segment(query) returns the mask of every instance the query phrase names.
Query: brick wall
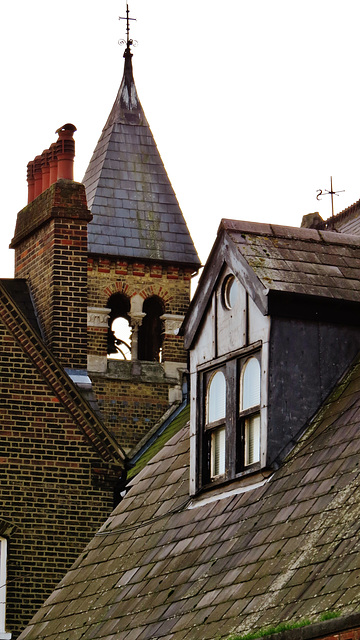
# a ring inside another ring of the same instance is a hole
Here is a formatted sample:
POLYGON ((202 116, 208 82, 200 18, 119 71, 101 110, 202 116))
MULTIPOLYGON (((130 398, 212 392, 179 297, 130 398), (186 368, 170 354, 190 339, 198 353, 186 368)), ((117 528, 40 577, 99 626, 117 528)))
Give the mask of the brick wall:
POLYGON ((93 387, 96 393, 105 423, 121 445, 127 450, 135 446, 154 424, 158 422, 169 406, 168 395, 170 383, 165 381, 140 379, 120 380, 115 377, 92 374, 93 387))
MULTIPOLYGON (((146 368, 141 364, 136 368, 120 367, 120 361, 117 368, 108 364, 107 372, 99 373, 91 372, 91 376, 105 422, 107 426, 126 450, 132 448, 162 416, 169 406, 169 390, 175 387, 181 388, 181 379, 176 380, 176 371, 172 373, 173 378, 165 377, 164 369, 155 364, 153 368, 148 364, 146 368)), ((143 300, 154 295, 159 297, 163 303, 165 315, 182 316, 186 313, 190 299, 190 271, 185 269, 159 264, 147 264, 106 258, 97 258, 93 256, 88 259, 88 304, 90 308, 108 307, 109 298, 116 293, 122 293, 130 299, 137 294, 143 300)), ((183 345, 183 338, 170 331, 166 332, 166 323, 161 358, 162 363, 182 363, 186 369, 187 355, 183 345)), ((88 338, 89 352, 90 356, 105 357, 107 353, 107 327, 88 326, 88 338)))
POLYGON ((87 209, 84 186, 67 180, 60 180, 39 196, 19 213, 14 238, 11 246, 15 248, 15 277, 28 278, 47 343, 65 366, 76 368, 86 368, 87 354, 87 224, 91 217, 87 209))
POLYGON ((109 476, 102 462, 78 427, 4 325, 0 324, 0 365, 2 373, 0 384, 2 427, 0 434, 0 491, 3 517, 16 526, 8 541, 7 629, 16 637, 52 590, 111 511, 113 502, 113 484, 118 474, 112 470, 111 480, 104 482, 104 476, 109 476))
POLYGON ((353 629, 344 631, 335 632, 329 635, 324 636, 320 639, 323 640, 360 640, 360 627, 358 627, 353 629))
MULTIPOLYGON (((190 301, 190 278, 191 274, 189 270, 167 265, 154 264, 148 265, 135 262, 129 262, 91 257, 88 262, 88 306, 93 307, 106 307, 111 295, 118 292, 124 294, 130 298, 136 294, 140 295, 144 300, 148 297, 155 295, 161 299, 164 305, 164 314, 185 315, 190 301)), ((165 334, 163 346, 162 361, 187 362, 187 354, 183 347, 183 339, 176 336, 165 334)), ((90 329, 89 334, 89 353, 98 355, 107 351, 106 335, 90 329)))

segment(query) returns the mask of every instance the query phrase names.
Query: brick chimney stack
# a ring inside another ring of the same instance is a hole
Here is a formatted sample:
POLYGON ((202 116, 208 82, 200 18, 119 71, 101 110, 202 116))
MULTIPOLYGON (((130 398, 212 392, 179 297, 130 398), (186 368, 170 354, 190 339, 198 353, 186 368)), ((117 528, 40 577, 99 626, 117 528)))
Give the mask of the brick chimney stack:
POLYGON ((72 136, 76 128, 72 125, 66 125, 58 130, 59 140, 28 164, 29 204, 18 213, 15 234, 10 246, 15 249, 15 277, 28 279, 42 326, 46 342, 65 367, 86 369, 87 363, 87 224, 93 218, 88 210, 84 185, 72 181, 74 153, 74 143, 72 136), (56 174, 56 180, 52 183, 56 174))

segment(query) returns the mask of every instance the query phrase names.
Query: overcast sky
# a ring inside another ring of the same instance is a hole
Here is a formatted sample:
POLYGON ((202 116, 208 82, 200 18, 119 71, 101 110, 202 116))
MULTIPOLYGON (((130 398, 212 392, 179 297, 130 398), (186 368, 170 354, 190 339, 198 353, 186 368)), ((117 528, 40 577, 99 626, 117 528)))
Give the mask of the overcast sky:
MULTIPOLYGON (((316 190, 329 188, 332 174, 335 189, 346 191, 335 198, 335 213, 360 199, 359 166, 359 89, 358 84, 360 3, 356 0, 191 0, 130 0, 130 17, 137 17, 130 35, 139 42, 133 50, 133 68, 138 94, 202 262, 206 260, 222 217, 299 226, 303 215, 317 210, 326 219, 331 213, 330 196, 316 201, 316 190)), ((31 0, 18 0, 1 4, 0 54, 2 62, 1 85, 1 183, 0 246, 1 277, 13 276, 13 252, 7 248, 14 231, 17 212, 27 203, 26 164, 56 140, 55 129, 69 121, 76 125, 75 179, 81 181, 114 100, 123 73, 123 49, 117 41, 125 35, 125 23, 117 18, 126 15, 126 0, 31 0)))

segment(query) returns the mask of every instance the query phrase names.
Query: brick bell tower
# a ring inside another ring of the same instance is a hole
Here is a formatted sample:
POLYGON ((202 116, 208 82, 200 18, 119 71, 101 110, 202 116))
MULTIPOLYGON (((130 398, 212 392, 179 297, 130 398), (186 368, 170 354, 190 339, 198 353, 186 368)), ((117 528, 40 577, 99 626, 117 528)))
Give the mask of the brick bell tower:
POLYGON ((131 43, 128 36, 123 77, 116 99, 83 179, 92 220, 88 226, 88 368, 106 423, 124 447, 131 449, 160 418, 172 402, 181 399, 182 374, 186 368, 187 356, 178 332, 190 301, 190 278, 199 270, 200 262, 138 97, 133 77, 131 43))

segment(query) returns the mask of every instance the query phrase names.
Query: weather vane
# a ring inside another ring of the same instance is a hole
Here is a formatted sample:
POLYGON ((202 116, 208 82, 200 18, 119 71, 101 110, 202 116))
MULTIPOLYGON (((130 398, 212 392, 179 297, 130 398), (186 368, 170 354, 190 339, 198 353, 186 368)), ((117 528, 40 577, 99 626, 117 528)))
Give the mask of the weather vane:
POLYGON ((119 46, 125 44, 128 48, 133 45, 133 46, 137 46, 138 42, 131 39, 130 38, 130 23, 129 25, 130 20, 136 21, 136 19, 134 18, 130 18, 129 15, 129 8, 127 3, 126 8, 126 18, 124 17, 119 17, 119 20, 123 20, 122 19, 126 20, 126 32, 127 36, 126 41, 124 39, 120 39, 118 42, 119 46))
POLYGON ((335 195, 339 195, 339 193, 344 192, 344 190, 336 191, 333 190, 332 177, 331 175, 330 180, 330 191, 326 189, 324 192, 322 189, 317 190, 317 194, 316 199, 319 200, 322 195, 331 195, 331 197, 332 217, 334 217, 334 203, 333 196, 335 195))

